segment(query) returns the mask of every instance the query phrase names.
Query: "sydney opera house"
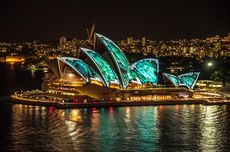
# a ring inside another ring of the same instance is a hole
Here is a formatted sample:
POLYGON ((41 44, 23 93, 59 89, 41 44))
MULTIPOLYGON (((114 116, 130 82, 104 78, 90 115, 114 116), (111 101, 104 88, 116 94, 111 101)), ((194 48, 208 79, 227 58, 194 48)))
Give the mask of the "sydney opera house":
POLYGON ((55 60, 48 60, 47 63, 49 67, 49 71, 45 76, 42 86, 42 90, 51 95, 62 97, 67 97, 74 100, 78 100, 82 99, 86 100, 113 101, 124 101, 161 100, 192 96, 192 91, 199 76, 199 72, 191 72, 177 76, 169 73, 163 73, 164 85, 158 84, 159 70, 159 63, 158 59, 148 58, 130 64, 125 55, 119 47, 112 41, 103 35, 95 34, 93 48, 79 48, 79 55, 77 58, 73 57, 59 57, 55 60))

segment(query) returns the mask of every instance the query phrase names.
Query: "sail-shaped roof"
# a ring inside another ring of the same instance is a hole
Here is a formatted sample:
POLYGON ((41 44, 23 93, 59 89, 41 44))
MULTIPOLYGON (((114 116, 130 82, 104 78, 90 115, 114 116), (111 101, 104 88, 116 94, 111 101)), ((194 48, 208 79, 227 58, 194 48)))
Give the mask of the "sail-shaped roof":
POLYGON ((108 87, 110 86, 110 82, 119 83, 119 80, 116 74, 111 67, 107 61, 105 60, 104 59, 101 55, 94 51, 89 49, 84 48, 80 48, 80 51, 84 53, 94 64, 97 69, 98 72, 99 70, 99 74, 102 78, 106 84, 107 88, 108 87))
POLYGON ((147 83, 151 83, 155 85, 156 85, 158 81, 158 77, 157 75, 159 71, 159 63, 157 59, 150 58, 146 59, 140 60, 132 64, 131 67, 132 72, 134 72, 141 82, 143 84, 147 83))

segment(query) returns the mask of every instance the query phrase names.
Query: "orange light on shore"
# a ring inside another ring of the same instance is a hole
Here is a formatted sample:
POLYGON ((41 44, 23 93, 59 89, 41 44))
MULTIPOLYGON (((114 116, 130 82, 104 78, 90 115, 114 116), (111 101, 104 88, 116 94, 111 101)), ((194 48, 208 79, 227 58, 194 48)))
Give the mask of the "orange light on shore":
POLYGON ((213 64, 212 62, 208 62, 207 64, 210 68, 213 64))
POLYGON ((6 61, 5 59, 6 62, 12 62, 10 63, 17 62, 24 62, 26 60, 24 58, 20 57, 6 57, 6 61))

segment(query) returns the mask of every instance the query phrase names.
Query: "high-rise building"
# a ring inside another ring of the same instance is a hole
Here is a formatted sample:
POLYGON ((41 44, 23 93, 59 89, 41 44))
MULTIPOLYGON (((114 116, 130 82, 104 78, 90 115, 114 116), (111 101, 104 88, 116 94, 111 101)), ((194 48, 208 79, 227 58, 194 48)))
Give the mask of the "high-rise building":
POLYGON ((67 38, 63 36, 61 38, 60 36, 59 43, 60 47, 64 46, 66 44, 67 38))
POLYGON ((142 37, 142 41, 140 42, 142 42, 142 46, 145 46, 146 44, 146 37, 142 37))
POLYGON ((133 37, 128 37, 127 40, 128 45, 134 44, 133 43, 133 37))

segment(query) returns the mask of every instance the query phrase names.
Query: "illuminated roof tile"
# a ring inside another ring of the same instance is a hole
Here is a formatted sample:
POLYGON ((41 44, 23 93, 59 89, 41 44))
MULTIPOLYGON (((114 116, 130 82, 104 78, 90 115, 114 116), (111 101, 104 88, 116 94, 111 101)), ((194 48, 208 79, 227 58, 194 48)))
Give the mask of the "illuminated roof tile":
POLYGON ((81 52, 82 50, 96 66, 100 72, 100 74, 102 78, 106 83, 107 88, 108 87, 110 86, 110 82, 112 82, 119 83, 119 82, 118 78, 116 74, 108 63, 108 62, 104 60, 104 59, 101 55, 94 51, 89 49, 84 48, 80 48, 81 52))
POLYGON ((70 57, 59 57, 58 60, 60 60, 66 64, 70 67, 76 72, 87 82, 91 81, 89 80, 91 79, 95 79, 101 81, 103 85, 105 85, 101 77, 88 65, 84 62, 82 60, 70 57))
POLYGON ((99 38, 99 39, 104 45, 114 61, 115 65, 116 71, 118 71, 118 76, 121 82, 122 88, 126 88, 128 86, 130 79, 130 66, 128 61, 126 57, 122 51, 113 41, 102 35, 98 34, 95 35, 99 38))
POLYGON ((157 59, 155 59, 149 58, 151 59, 147 59, 141 60, 136 62, 131 65, 131 69, 136 75, 138 77, 142 84, 149 83, 149 82, 154 84, 155 85, 157 84, 158 80, 157 74, 159 71, 159 63, 157 59))

